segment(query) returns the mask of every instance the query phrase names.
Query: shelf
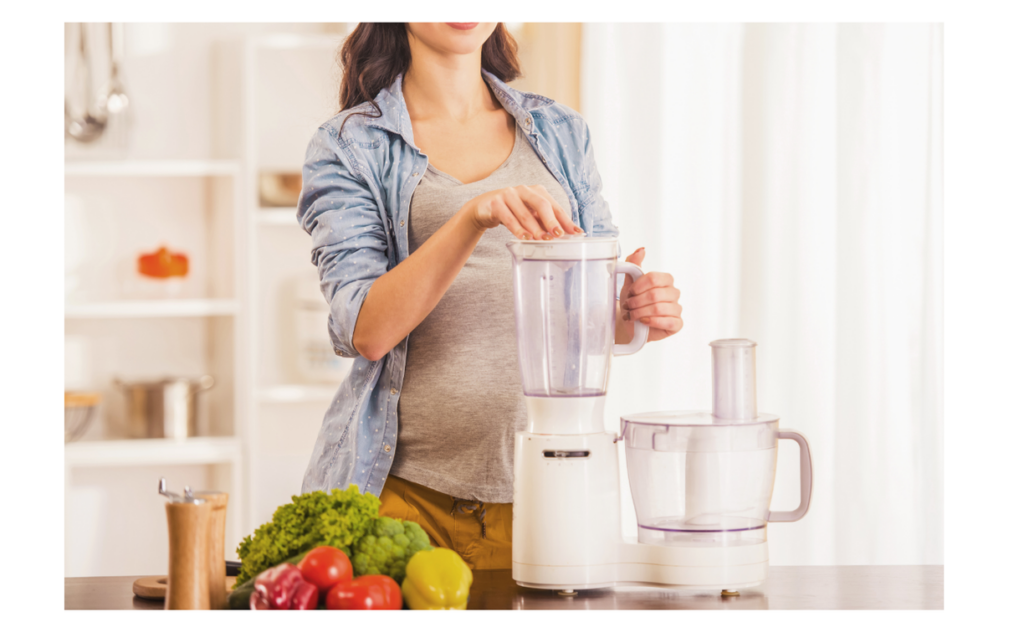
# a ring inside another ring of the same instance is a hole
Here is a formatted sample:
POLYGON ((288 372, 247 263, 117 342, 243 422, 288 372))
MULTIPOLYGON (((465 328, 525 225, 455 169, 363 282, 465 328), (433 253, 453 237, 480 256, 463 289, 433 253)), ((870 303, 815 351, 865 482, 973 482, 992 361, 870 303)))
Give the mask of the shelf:
POLYGON ((239 174, 240 168, 239 163, 231 160, 131 160, 109 161, 70 161, 65 163, 65 176, 99 177, 104 176, 145 177, 178 177, 227 176, 239 174))
POLYGON ((166 439, 105 440, 69 443, 64 446, 65 467, 136 466, 201 464, 238 463, 241 457, 241 443, 237 437, 197 437, 179 441, 166 439))
POLYGON ((236 314, 238 306, 236 300, 226 299, 169 299, 167 300, 131 300, 102 302, 83 304, 70 304, 65 306, 65 318, 142 318, 228 316, 236 314))
POLYGON ((328 402, 332 400, 338 389, 338 385, 282 385, 261 388, 259 392, 259 400, 268 403, 328 402))
POLYGON ((271 208, 261 208, 258 210, 257 219, 261 224, 280 226, 292 226, 299 230, 299 225, 296 217, 297 209, 294 207, 275 207, 271 208))

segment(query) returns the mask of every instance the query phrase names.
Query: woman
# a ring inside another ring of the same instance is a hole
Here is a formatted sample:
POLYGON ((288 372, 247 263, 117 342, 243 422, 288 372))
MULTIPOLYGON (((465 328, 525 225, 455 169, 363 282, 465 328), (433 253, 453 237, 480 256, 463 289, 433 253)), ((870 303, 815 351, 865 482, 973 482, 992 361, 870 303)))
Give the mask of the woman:
MULTIPOLYGON (((512 436, 526 424, 516 352, 511 265, 505 244, 514 238, 547 239, 578 234, 616 236, 604 198, 586 125, 577 112, 543 97, 513 90, 506 84, 519 75, 515 41, 498 23, 361 24, 355 29, 342 48, 341 112, 318 129, 308 147, 298 219, 313 240, 313 256, 330 309, 329 330, 337 354, 357 359, 325 417, 303 484, 303 492, 356 485, 381 497, 381 514, 420 522, 435 543, 456 550, 476 569, 511 568, 512 436)), ((649 342, 666 338, 682 329, 681 308, 670 274, 652 272, 623 288, 615 341, 629 342, 635 318, 650 324, 649 342)), ((640 266, 644 256, 642 248, 626 259, 640 266)))

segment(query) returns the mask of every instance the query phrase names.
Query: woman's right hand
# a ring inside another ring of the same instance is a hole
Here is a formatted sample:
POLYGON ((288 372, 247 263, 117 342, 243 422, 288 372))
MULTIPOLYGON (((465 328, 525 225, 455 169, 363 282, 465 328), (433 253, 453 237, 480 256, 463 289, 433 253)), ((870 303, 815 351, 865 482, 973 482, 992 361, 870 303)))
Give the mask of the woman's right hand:
POLYGON ((516 238, 526 240, 548 240, 566 235, 583 234, 583 230, 574 224, 570 215, 561 208, 542 185, 525 186, 521 185, 485 193, 467 202, 460 211, 464 216, 468 216, 479 229, 484 230, 504 224, 516 238))

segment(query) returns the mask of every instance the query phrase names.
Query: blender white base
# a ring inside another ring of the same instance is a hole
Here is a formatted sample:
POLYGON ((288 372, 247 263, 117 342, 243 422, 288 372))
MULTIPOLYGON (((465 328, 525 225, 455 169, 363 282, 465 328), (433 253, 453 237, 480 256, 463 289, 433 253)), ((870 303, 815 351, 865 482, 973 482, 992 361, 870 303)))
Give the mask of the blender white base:
POLYGON ((549 435, 578 435, 604 432, 604 407, 606 396, 600 395, 581 397, 543 397, 525 396, 527 412, 527 433, 549 435))

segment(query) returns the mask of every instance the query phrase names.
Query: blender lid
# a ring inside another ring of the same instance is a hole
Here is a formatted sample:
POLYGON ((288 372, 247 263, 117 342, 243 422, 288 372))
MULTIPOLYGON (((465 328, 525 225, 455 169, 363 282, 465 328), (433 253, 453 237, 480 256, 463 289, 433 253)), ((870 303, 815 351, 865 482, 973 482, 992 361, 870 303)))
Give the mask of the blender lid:
POLYGON ((618 257, 618 237, 584 237, 575 235, 549 240, 516 240, 510 241, 505 245, 514 255, 529 260, 575 260, 598 259, 614 259, 618 257))
POLYGON ((625 415, 620 418, 624 422, 656 426, 676 426, 687 427, 710 426, 751 426, 768 424, 777 422, 780 416, 762 413, 751 419, 728 419, 717 417, 710 412, 704 411, 657 411, 625 415))

